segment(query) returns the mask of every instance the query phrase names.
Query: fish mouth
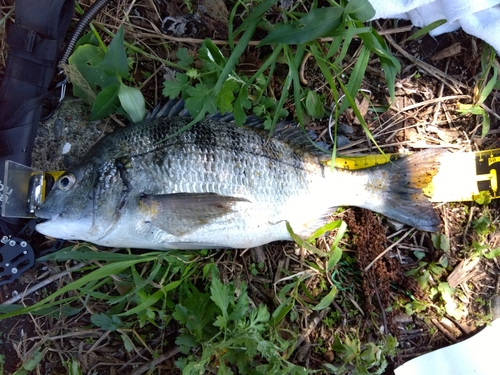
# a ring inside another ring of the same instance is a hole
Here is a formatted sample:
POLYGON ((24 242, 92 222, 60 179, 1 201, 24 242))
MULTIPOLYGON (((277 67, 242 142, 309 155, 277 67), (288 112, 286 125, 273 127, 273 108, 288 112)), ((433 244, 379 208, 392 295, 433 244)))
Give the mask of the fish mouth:
POLYGON ((46 209, 40 208, 35 210, 35 214, 37 218, 42 219, 43 219, 43 222, 47 222, 48 221, 57 219, 61 214, 55 211, 53 211, 46 209))

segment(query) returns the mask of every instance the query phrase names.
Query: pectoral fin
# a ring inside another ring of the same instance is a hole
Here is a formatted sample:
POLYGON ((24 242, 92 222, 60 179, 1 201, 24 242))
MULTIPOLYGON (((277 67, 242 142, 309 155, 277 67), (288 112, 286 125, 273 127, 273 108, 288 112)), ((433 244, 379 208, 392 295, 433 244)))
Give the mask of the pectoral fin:
POLYGON ((237 202, 250 202, 243 198, 224 196, 213 193, 178 193, 174 194, 154 195, 144 195, 139 200, 139 206, 142 212, 154 226, 158 227, 173 235, 181 236, 191 232, 200 227, 208 224, 234 211, 233 208, 237 202))

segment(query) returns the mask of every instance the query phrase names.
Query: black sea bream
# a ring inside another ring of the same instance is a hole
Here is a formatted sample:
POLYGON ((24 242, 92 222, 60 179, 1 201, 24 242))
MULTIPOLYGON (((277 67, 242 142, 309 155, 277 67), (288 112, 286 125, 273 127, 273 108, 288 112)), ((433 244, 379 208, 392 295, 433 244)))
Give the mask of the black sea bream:
POLYGON ((286 225, 288 221, 296 234, 306 236, 323 224, 334 208, 349 205, 366 208, 422 230, 436 231, 440 221, 431 204, 419 189, 432 179, 438 165, 439 151, 423 151, 384 165, 358 171, 332 170, 325 162, 325 156, 310 151, 294 142, 288 142, 279 137, 269 138, 268 132, 207 118, 184 131, 191 118, 174 117, 149 120, 117 130, 96 143, 78 164, 72 166, 57 181, 54 187, 37 212, 38 216, 48 220, 37 225, 39 233, 58 238, 87 241, 106 246, 157 249, 244 248, 252 247, 278 240, 291 240, 286 225))

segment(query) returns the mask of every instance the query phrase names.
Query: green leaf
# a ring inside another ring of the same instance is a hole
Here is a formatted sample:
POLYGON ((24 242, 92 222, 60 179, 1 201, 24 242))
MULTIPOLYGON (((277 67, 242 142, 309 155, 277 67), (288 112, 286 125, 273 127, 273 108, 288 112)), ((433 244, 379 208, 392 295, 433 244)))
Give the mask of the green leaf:
POLYGON ((486 113, 484 109, 480 106, 476 104, 472 105, 473 104, 465 104, 459 103, 457 110, 457 112, 461 113, 462 114, 485 115, 486 113))
POLYGON ((327 265, 327 269, 328 273, 330 271, 337 265, 341 258, 343 253, 341 248, 337 246, 336 245, 333 249, 332 253, 329 258, 328 261, 327 265))
POLYGON ((92 106, 90 117, 91 121, 103 118, 115 112, 120 105, 120 101, 118 95, 120 88, 120 84, 113 84, 104 88, 97 96, 92 106))
POLYGON ((101 329, 106 330, 115 331, 121 327, 121 321, 117 316, 113 316, 111 317, 103 313, 92 314, 91 319, 92 323, 98 327, 103 328, 101 329))
POLYGON ((414 251, 414 254, 418 261, 423 260, 421 259, 425 258, 426 254, 425 252, 419 251, 414 251))
POLYGON ((176 53, 176 57, 178 58, 180 66, 181 65, 187 67, 191 65, 194 61, 194 59, 193 57, 189 55, 188 49, 183 47, 184 48, 179 48, 176 53))
POLYGON ((305 105, 308 115, 316 119, 321 119, 324 115, 324 109, 322 101, 320 96, 316 91, 308 90, 307 93, 305 104, 305 105))
POLYGON ((395 82, 397 73, 401 70, 401 65, 388 49, 387 45, 383 39, 376 31, 372 29, 372 32, 368 33, 359 34, 359 36, 363 41, 369 50, 379 56, 380 60, 385 76, 391 101, 395 101, 395 82))
POLYGON ((436 233, 438 234, 432 234, 431 237, 433 244, 436 249, 439 249, 447 253, 449 252, 450 248, 450 244, 449 240, 445 235, 441 233, 436 233))
POLYGON ((422 274, 421 276, 417 277, 417 281, 422 289, 426 289, 428 285, 430 273, 426 269, 422 274))
POLYGON ((209 113, 213 113, 217 112, 213 90, 208 87, 203 83, 199 83, 194 87, 189 87, 186 91, 189 96, 185 102, 185 108, 189 111, 191 115, 195 117, 200 114, 202 110, 208 111, 209 113))
MULTIPOLYGON (((71 291, 77 290, 88 283, 108 277, 112 274, 118 274, 124 270, 138 263, 143 263, 157 260, 159 254, 155 253, 152 253, 156 255, 152 255, 146 254, 138 259, 119 262, 114 262, 106 264, 102 266, 59 289, 45 298, 33 305, 29 306, 9 312, 0 316, 0 319, 4 319, 10 317, 22 314, 30 313, 38 310, 44 307, 51 306, 52 302, 59 296, 71 291)), ((59 305, 64 302, 64 298, 62 301, 56 301, 55 304, 59 305)), ((73 300, 73 298, 68 298, 68 300, 73 300)))
POLYGON ((327 254, 321 251, 317 248, 293 232, 293 230, 290 225, 288 221, 286 223, 286 227, 288 232, 293 240, 294 241, 301 247, 312 253, 322 257, 325 257, 327 254))
POLYGON ((486 257, 484 258, 491 259, 498 257, 500 254, 500 247, 498 247, 483 255, 486 257))
POLYGON ((219 48, 209 39, 205 39, 202 43, 202 46, 199 51, 199 58, 205 61, 214 63, 218 66, 221 67, 225 66, 227 62, 225 58, 219 48))
POLYGON ((239 26, 232 36, 233 38, 238 35, 238 34, 251 28, 258 23, 261 22, 261 16, 268 12, 271 8, 278 0, 266 0, 256 6, 249 14, 247 18, 246 17, 240 26, 239 26))
POLYGON ((300 44, 309 42, 325 36, 329 36, 333 32, 338 29, 342 22, 344 9, 340 7, 331 7, 327 8, 321 8, 312 10, 303 17, 297 21, 289 24, 285 24, 275 29, 265 38, 261 42, 258 46, 277 43, 288 44, 300 44))
POLYGON ((121 337, 125 348, 128 353, 132 352, 134 350, 134 346, 132 341, 127 334, 123 333, 121 333, 121 337))
POLYGON ((135 123, 142 121, 146 115, 145 102, 144 98, 140 90, 136 88, 126 86, 121 82, 118 93, 119 100, 121 105, 132 121, 135 123))
POLYGON ((28 360, 24 363, 22 367, 13 373, 13 375, 27 375, 36 368, 36 367, 42 360, 44 356, 43 352, 42 352, 38 349, 36 349, 32 354, 28 360))
POLYGON ((73 91, 74 95, 86 101, 91 105, 96 95, 98 86, 102 88, 119 82, 115 75, 106 75, 102 66, 102 62, 104 54, 100 48, 92 45, 84 45, 77 48, 73 54, 69 57, 69 78, 73 84, 73 91))
MULTIPOLYGON (((363 46, 355 64, 346 87, 347 89, 346 95, 349 95, 353 98, 355 98, 361 86, 362 81, 365 75, 366 69, 367 68, 370 55, 369 49, 365 46, 363 46)), ((347 107, 349 103, 346 99, 339 108, 339 113, 342 113, 347 107)), ((361 123, 362 123, 362 119, 359 119, 361 123)))
POLYGON ((112 40, 104 57, 102 63, 105 72, 109 75, 118 75, 124 78, 128 78, 129 75, 128 70, 128 62, 126 52, 124 46, 124 39, 123 24, 118 30, 116 34, 112 40))
POLYGON ((321 299, 320 303, 317 304, 313 309, 313 310, 317 311, 322 310, 328 307, 334 299, 338 291, 336 287, 332 285, 332 288, 328 294, 321 299))
POLYGON ((234 115, 236 124, 240 125, 240 126, 244 124, 246 121, 246 114, 244 110, 245 109, 249 110, 251 107, 251 103, 249 99, 248 98, 247 94, 240 91, 240 93, 236 99, 234 105, 234 115))
POLYGON ((133 308, 130 309, 122 313, 118 314, 115 315, 118 316, 132 316, 130 315, 138 314, 144 311, 165 296, 165 294, 163 290, 159 290, 154 293, 150 295, 145 295, 144 293, 139 304, 133 308))
POLYGON ((174 99, 180 96, 183 91, 189 87, 189 79, 186 74, 181 73, 177 72, 174 81, 167 80, 163 82, 164 87, 162 93, 166 97, 171 98, 169 99, 174 99))
POLYGON ((405 42, 417 39, 427 34, 436 28, 446 23, 448 21, 445 19, 441 19, 436 21, 435 21, 424 27, 413 34, 404 40, 404 42, 405 42))
POLYGON ((376 14, 375 10, 368 0, 350 0, 347 4, 345 8, 345 14, 348 14, 351 19, 364 22, 369 20, 373 18, 376 14))
POLYGON ((95 33, 89 32, 80 38, 76 43, 74 49, 75 50, 79 47, 83 45, 88 44, 96 46, 99 46, 99 43, 97 39, 94 34, 95 33))
MULTIPOLYGON (((335 229, 339 228, 339 227, 344 229, 339 230, 339 233, 342 232, 341 236, 343 236, 347 227, 345 223, 341 220, 338 220, 327 223, 319 228, 308 237, 308 241, 311 242, 316 239, 322 236, 326 233, 335 229)), ((337 241, 335 245, 339 243, 337 241)))
POLYGON ((83 374, 80 368, 78 360, 72 359, 68 365, 68 374, 71 375, 83 375, 83 374))
POLYGON ((479 194, 473 197, 474 201, 475 202, 480 205, 487 205, 491 202, 492 198, 490 192, 488 191, 481 191, 479 194))
POLYGON ((492 64, 493 74, 493 75, 481 92, 477 104, 482 104, 490 94, 492 91, 496 83, 498 74, 498 70, 496 66, 492 64))
POLYGON ((210 290, 211 291, 211 295, 210 299, 218 306, 222 313, 223 320, 220 327, 224 329, 227 325, 228 317, 228 309, 231 302, 234 298, 232 294, 231 289, 228 285, 223 285, 215 272, 212 272, 212 278, 210 290))
POLYGON ((240 88, 237 82, 229 78, 223 85, 221 89, 217 95, 216 104, 218 108, 221 113, 233 112, 233 102, 235 98, 234 93, 236 91, 240 88))
MULTIPOLYGON (((84 246, 80 247, 77 251, 72 251, 73 246, 64 248, 56 252, 47 255, 43 257, 37 258, 41 261, 63 261, 72 260, 79 261, 86 260, 109 261, 116 262, 128 260, 136 260, 141 259, 142 255, 133 254, 113 253, 102 251, 98 251, 88 250, 88 248, 84 246)), ((163 252, 159 252, 157 254, 159 255, 163 252)))
POLYGON ((271 326, 275 326, 279 324, 288 313, 290 312, 294 305, 292 297, 287 297, 278 307, 273 313, 271 318, 270 323, 271 326))

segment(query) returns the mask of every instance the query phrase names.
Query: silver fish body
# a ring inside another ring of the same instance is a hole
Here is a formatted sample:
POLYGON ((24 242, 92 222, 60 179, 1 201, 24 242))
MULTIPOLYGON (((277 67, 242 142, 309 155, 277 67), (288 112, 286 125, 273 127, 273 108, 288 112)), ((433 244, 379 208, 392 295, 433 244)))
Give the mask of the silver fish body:
POLYGON ((83 157, 82 162, 71 167, 58 181, 37 212, 38 216, 48 220, 37 225, 38 232, 52 237, 86 241, 105 246, 157 249, 248 248, 279 240, 291 240, 285 225, 288 221, 296 233, 306 236, 319 227, 335 207, 346 205, 364 207, 423 230, 434 231, 439 224, 439 219, 427 198, 421 192, 422 182, 430 179, 437 166, 438 151, 422 152, 379 167, 356 171, 332 170, 324 162, 324 158, 297 145, 278 138, 269 138, 266 132, 211 119, 206 119, 187 129, 190 118, 175 117, 149 120, 120 129, 102 139, 83 157))

